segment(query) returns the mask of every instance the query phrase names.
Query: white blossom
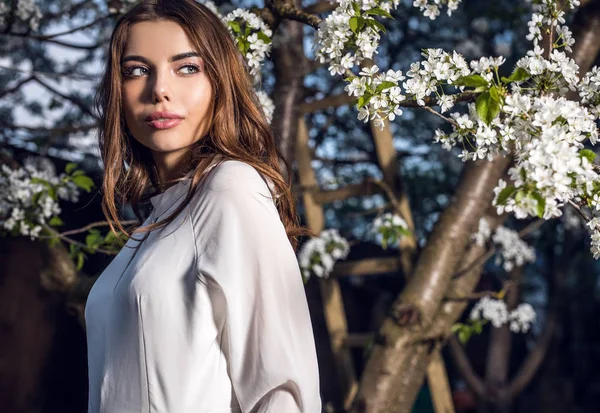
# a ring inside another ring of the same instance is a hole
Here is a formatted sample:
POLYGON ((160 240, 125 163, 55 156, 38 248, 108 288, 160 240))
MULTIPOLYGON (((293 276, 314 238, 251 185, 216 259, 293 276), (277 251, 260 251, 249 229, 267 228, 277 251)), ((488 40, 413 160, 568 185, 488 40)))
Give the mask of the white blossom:
POLYGON ((516 333, 521 332, 525 333, 529 330, 532 324, 536 319, 536 314, 532 306, 527 303, 522 303, 513 310, 509 312, 505 302, 502 300, 486 296, 476 303, 471 311, 469 319, 474 320, 486 320, 492 323, 494 327, 499 328, 508 323, 510 330, 516 333))
POLYGON ((272 121, 272 117, 274 112, 275 107, 273 102, 265 91, 260 90, 256 92, 257 96, 264 112, 269 125, 272 121))
POLYGON ((516 231, 503 227, 498 227, 492 237, 493 242, 498 246, 500 250, 496 260, 496 264, 502 263, 503 269, 508 272, 512 270, 515 266, 522 266, 527 262, 534 263, 536 256, 535 249, 522 240, 516 231))
POLYGON ((57 200, 53 199, 48 193, 44 184, 31 181, 37 179, 46 181, 49 185, 58 186, 57 198, 77 203, 79 194, 77 186, 70 181, 66 182, 62 181, 65 174, 57 176, 53 165, 47 158, 37 158, 29 157, 24 160, 22 168, 12 169, 6 165, 2 165, 0 171, 0 228, 12 233, 16 233, 34 238, 39 235, 42 229, 41 225, 46 224, 49 219, 60 214, 61 210, 57 200))
POLYGON ((340 235, 336 229, 329 229, 321 232, 319 236, 308 240, 303 246, 298 255, 299 264, 305 281, 313 274, 319 277, 328 278, 333 269, 335 262, 341 259, 345 259, 349 252, 349 245, 346 239, 340 235))

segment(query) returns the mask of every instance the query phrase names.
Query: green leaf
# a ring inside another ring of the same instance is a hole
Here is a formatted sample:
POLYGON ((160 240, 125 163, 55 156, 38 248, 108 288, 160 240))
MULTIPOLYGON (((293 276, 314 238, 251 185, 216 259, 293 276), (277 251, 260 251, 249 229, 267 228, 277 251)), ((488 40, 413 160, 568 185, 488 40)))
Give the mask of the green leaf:
POLYGON ((362 16, 358 18, 358 25, 357 32, 358 32, 362 31, 367 21, 368 20, 363 17, 362 16))
POLYGON ((38 192, 34 194, 32 198, 32 203, 33 205, 37 205, 41 196, 43 195, 43 192, 38 192))
POLYGON ((56 201, 57 200, 58 200, 56 189, 55 187, 51 186, 48 189, 48 193, 51 198, 56 201))
POLYGON ((580 156, 588 159, 591 164, 595 159, 596 157, 595 151, 594 153, 592 150, 586 149, 582 149, 584 150, 580 150, 579 153, 580 156))
POLYGON ((69 174, 78 166, 76 163, 71 162, 66 165, 65 170, 66 173, 69 174))
POLYGON ((382 31, 383 33, 387 33, 386 32, 385 26, 381 23, 373 19, 370 19, 366 21, 367 25, 368 25, 373 28, 373 29, 382 31))
POLYGON ((515 82, 521 82, 526 80, 530 78, 531 76, 529 72, 525 69, 521 67, 517 67, 513 72, 508 78, 504 77, 501 78, 501 81, 506 84, 506 83, 515 82))
POLYGON ((51 187, 51 184, 47 181, 43 179, 35 177, 32 177, 30 180, 31 183, 36 183, 41 184, 47 187, 51 187))
POLYGON ((490 92, 484 92, 477 98, 476 102, 476 106, 477 112, 480 117, 486 124, 490 124, 494 118, 499 114, 500 108, 499 102, 491 98, 490 92))
POLYGON ((388 18, 393 18, 393 16, 388 12, 378 7, 371 9, 363 13, 366 15, 375 15, 382 16, 388 18))
POLYGON ((238 39, 237 46, 238 50, 243 54, 245 54, 244 48, 245 49, 243 42, 243 41, 238 39))
POLYGON ((60 243, 60 239, 59 237, 56 237, 48 239, 48 244, 50 247, 54 247, 55 246, 59 243, 60 243))
POLYGON ((508 186, 502 190, 499 194, 497 201, 497 205, 504 205, 508 199, 509 199, 517 189, 513 186, 508 186))
POLYGON ((229 21, 228 24, 232 29, 235 33, 239 33, 241 32, 241 28, 239 22, 235 21, 229 21))
POLYGON ((515 195, 515 201, 518 203, 520 203, 524 197, 525 195, 525 191, 522 189, 518 189, 515 195))
POLYGON ((458 336, 459 340, 462 344, 466 344, 466 343, 469 339, 471 335, 471 331, 465 328, 466 329, 462 329, 458 332, 458 336))
POLYGON ((361 14, 360 5, 357 4, 359 3, 353 2, 352 1, 352 6, 356 15, 360 15, 361 14))
POLYGON ((541 196, 542 195, 537 192, 533 192, 532 196, 537 202, 537 216, 542 219, 545 211, 546 202, 545 198, 541 196))
POLYGON ((271 43, 271 38, 261 31, 260 30, 257 34, 258 38, 263 41, 263 42, 267 44, 271 43))
POLYGON ((490 97, 494 100, 500 103, 502 100, 499 90, 497 86, 492 86, 490 89, 490 97))
POLYGON ((93 233, 89 233, 86 237, 85 241, 87 246, 91 248, 96 248, 103 240, 103 238, 99 233, 95 232, 93 233))
POLYGON ((463 76, 458 79, 452 84, 456 86, 477 87, 483 87, 487 88, 488 84, 487 80, 485 80, 482 76, 478 74, 473 74, 475 75, 463 76))
POLYGON ((464 327, 465 327, 465 324, 460 323, 456 323, 452 325, 451 330, 452 333, 455 333, 464 327))
POLYGON ((53 216, 49 221, 49 225, 54 226, 60 226, 64 224, 64 223, 61 218, 57 216, 53 216))
POLYGON ((375 94, 377 94, 381 92, 386 89, 396 86, 398 85, 394 82, 390 81, 384 81, 378 85, 375 91, 375 94))
POLYGON ((69 243, 69 249, 71 257, 75 258, 74 257, 74 255, 78 252, 79 248, 79 246, 71 243, 70 245, 69 243))
POLYGON ((77 267, 76 267, 78 271, 82 269, 84 264, 85 256, 85 255, 81 250, 77 256, 77 267))
POLYGON ((372 95, 368 93, 365 93, 364 95, 358 98, 358 104, 357 108, 359 109, 366 105, 369 101, 371 99, 372 95))
POLYGON ((356 34, 358 29, 358 17, 354 16, 352 16, 349 21, 349 25, 352 31, 352 32, 356 34))
POLYGON ((79 187, 83 189, 88 192, 90 192, 93 187, 95 186, 93 180, 87 176, 83 175, 73 177, 73 182, 79 187))
POLYGON ((83 175, 86 173, 83 170, 79 169, 77 170, 76 171, 72 173, 72 177, 83 175))

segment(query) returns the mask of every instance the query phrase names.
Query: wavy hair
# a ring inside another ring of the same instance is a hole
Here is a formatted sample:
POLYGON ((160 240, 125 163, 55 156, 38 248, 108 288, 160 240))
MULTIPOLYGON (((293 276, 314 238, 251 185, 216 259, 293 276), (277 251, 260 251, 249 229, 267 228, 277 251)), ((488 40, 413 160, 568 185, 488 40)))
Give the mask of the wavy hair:
POLYGON ((153 224, 137 228, 132 232, 148 232, 168 225, 185 209, 205 175, 205 171, 212 163, 232 159, 250 164, 264 177, 270 178, 276 193, 269 188, 292 247, 296 252, 299 236, 315 236, 314 232, 300 225, 291 189, 291 168, 277 146, 275 136, 267 121, 254 89, 248 66, 228 30, 217 15, 205 6, 193 0, 146 0, 135 5, 117 21, 111 36, 105 71, 96 91, 94 105, 99 117, 99 145, 104 166, 102 189, 102 210, 113 232, 121 231, 126 237, 136 239, 120 223, 116 203, 130 203, 137 218, 141 222, 140 204, 148 202, 149 198, 159 192, 158 175, 149 149, 134 139, 126 124, 122 103, 122 77, 120 64, 131 25, 146 21, 170 20, 180 25, 204 62, 205 72, 214 90, 211 121, 207 134, 194 143, 186 154, 182 176, 168 182, 172 184, 182 179, 184 174, 191 174, 191 184, 185 198, 170 216, 153 224), (287 169, 287 181, 282 177, 280 159, 287 169))

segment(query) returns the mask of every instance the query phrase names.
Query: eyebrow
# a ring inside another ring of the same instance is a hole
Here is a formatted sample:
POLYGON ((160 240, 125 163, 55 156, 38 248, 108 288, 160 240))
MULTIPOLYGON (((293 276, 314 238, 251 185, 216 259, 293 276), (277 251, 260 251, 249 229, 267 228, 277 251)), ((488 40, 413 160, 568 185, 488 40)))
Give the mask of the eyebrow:
MULTIPOLYGON (((171 56, 168 60, 170 63, 191 57, 200 57, 200 54, 196 52, 185 52, 171 56)), ((121 64, 130 61, 139 61, 149 65, 152 63, 146 58, 142 56, 136 55, 130 55, 121 59, 121 64)))

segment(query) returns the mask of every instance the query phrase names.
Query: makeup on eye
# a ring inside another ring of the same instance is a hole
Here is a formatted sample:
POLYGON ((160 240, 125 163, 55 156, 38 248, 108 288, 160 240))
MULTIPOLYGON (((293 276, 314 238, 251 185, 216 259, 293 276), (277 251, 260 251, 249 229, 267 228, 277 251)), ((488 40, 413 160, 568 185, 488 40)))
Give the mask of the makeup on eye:
MULTIPOLYGON (((123 67, 122 72, 125 77, 132 78, 138 77, 141 75, 133 75, 133 71, 137 69, 142 69, 147 71, 149 70, 147 67, 138 65, 132 65, 130 66, 123 67)), ((195 71, 192 73, 183 73, 186 75, 192 75, 201 72, 201 68, 200 65, 196 64, 189 63, 181 66, 176 70, 179 71, 187 67, 192 67, 195 71)))

